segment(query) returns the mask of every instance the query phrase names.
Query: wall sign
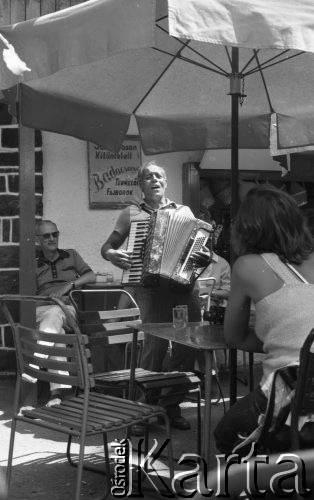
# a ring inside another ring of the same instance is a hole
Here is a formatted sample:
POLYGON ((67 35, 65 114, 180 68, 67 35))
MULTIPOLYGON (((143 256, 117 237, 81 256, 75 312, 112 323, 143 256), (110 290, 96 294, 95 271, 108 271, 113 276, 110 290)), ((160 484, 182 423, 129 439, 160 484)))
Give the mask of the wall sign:
POLYGON ((114 153, 101 147, 101 146, 91 143, 88 144, 89 185, 89 194, 90 208, 121 208, 137 201, 141 200, 141 192, 137 180, 137 174, 141 161, 141 147, 139 137, 128 136, 123 143, 119 153, 114 153))

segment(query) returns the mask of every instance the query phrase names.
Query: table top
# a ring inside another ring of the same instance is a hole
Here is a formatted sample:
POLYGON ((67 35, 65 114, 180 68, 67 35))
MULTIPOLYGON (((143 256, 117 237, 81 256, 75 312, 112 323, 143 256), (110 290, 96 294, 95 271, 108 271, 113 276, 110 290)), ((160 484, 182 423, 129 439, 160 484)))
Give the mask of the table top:
POLYGON ((210 350, 227 349, 228 347, 223 338, 223 325, 211 325, 207 322, 189 322, 186 327, 180 328, 174 328, 172 323, 145 323, 141 325, 141 329, 146 333, 175 342, 189 346, 199 350, 210 350))

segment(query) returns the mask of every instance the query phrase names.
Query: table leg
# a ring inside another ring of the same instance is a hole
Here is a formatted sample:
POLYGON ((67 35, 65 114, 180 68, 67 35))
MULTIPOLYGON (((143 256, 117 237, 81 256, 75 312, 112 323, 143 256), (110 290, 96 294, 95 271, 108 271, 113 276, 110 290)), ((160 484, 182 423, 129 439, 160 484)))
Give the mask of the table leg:
POLYGON ((211 406, 212 384, 213 355, 213 351, 205 351, 205 400, 204 416, 203 427, 204 431, 203 440, 203 452, 202 454, 208 468, 209 468, 210 446, 211 420, 211 406))
POLYGON ((229 352, 229 359, 230 381, 230 406, 231 406, 236 402, 237 398, 237 350, 235 349, 230 349, 229 352))

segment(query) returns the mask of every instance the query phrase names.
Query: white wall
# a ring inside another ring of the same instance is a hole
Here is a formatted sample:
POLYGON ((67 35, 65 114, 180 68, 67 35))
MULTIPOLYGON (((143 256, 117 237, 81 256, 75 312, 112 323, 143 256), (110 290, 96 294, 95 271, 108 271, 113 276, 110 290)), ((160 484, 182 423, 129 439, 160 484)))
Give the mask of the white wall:
MULTIPOLYGON (((280 164, 276 161, 274 161, 270 155, 270 149, 264 150, 239 150, 239 170, 270 170, 281 171, 280 164)), ((209 150, 204 153, 200 165, 201 169, 230 169, 231 157, 230 150, 209 150)))
MULTIPOLYGON (((100 256, 100 249, 102 244, 111 233, 120 210, 98 209, 89 209, 89 200, 87 150, 87 143, 70 137, 46 132, 43 135, 43 152, 44 158, 43 177, 44 181, 43 210, 44 218, 50 219, 56 222, 60 231, 60 248, 76 248, 82 256, 91 266, 95 272, 113 272, 115 278, 120 277, 120 272, 100 256)), ((172 153, 148 157, 142 156, 143 161, 155 158, 167 170, 168 183, 167 196, 179 203, 182 201, 182 163, 189 161, 200 161, 203 153, 197 152, 187 152, 183 153, 172 153)))

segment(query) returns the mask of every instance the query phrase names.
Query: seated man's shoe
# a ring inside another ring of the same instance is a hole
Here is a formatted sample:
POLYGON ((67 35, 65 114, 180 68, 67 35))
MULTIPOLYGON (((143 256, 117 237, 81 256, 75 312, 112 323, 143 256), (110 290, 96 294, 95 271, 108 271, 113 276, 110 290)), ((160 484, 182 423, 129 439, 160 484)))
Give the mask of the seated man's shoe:
POLYGON ((45 406, 47 407, 51 407, 60 405, 62 401, 63 396, 61 392, 62 391, 52 391, 51 394, 49 401, 47 402, 45 406))
POLYGON ((176 417, 170 418, 170 423, 171 427, 181 430, 187 430, 191 429, 191 425, 190 424, 184 417, 180 416, 176 417))
POLYGON ((145 434, 145 425, 143 424, 135 424, 131 426, 131 435, 138 437, 146 435, 145 434))

